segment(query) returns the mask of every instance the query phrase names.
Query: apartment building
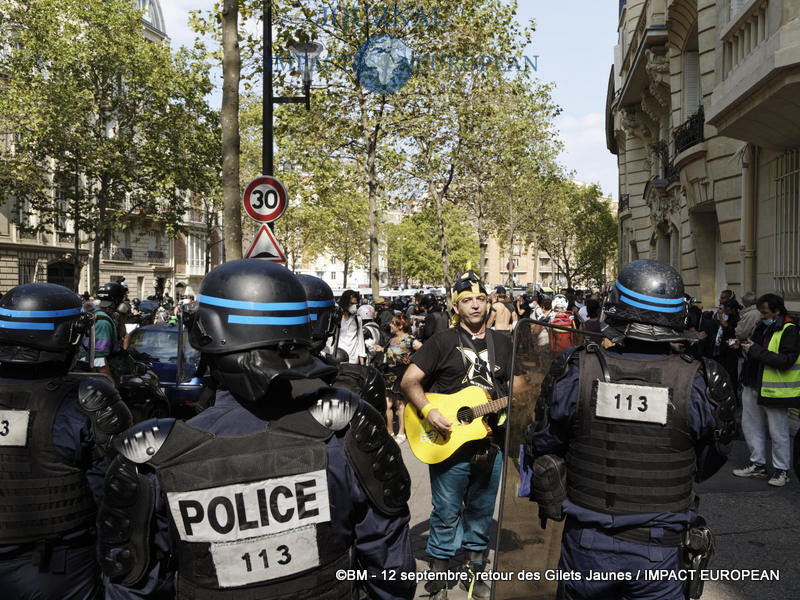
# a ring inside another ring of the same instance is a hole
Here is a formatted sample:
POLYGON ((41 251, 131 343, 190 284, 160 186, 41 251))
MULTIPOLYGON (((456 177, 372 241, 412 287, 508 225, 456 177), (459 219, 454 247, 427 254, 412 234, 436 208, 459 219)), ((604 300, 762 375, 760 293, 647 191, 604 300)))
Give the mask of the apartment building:
POLYGON ((788 309, 800 312, 800 26, 800 2, 796 0, 620 0, 619 7, 618 42, 609 79, 606 112, 607 146, 619 159, 620 264, 639 258, 654 258, 680 269, 689 292, 711 307, 721 290, 776 292, 786 297, 788 309))

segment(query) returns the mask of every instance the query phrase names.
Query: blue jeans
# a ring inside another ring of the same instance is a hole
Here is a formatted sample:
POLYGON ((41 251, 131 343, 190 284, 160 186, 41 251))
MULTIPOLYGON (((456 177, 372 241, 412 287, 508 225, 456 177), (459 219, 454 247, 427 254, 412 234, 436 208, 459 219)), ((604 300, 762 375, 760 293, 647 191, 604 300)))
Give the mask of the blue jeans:
POLYGON ((453 557, 462 545, 466 551, 482 551, 487 548, 489 527, 492 520, 502 468, 502 452, 497 452, 492 470, 488 477, 475 474, 468 460, 435 464, 429 465, 433 510, 430 517, 430 533, 426 549, 429 557, 442 559, 453 557))

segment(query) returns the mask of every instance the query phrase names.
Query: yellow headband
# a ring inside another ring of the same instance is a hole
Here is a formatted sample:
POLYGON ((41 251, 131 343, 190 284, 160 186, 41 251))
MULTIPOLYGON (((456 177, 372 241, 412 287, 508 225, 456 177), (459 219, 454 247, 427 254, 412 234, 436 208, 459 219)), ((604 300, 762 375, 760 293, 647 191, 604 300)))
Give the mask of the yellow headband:
POLYGON ((471 295, 480 295, 487 298, 486 293, 480 289, 480 284, 475 281, 470 289, 459 292, 458 293, 454 291, 452 295, 452 300, 454 311, 454 313, 451 319, 451 327, 455 327, 459 325, 460 319, 457 308, 458 303, 464 298, 471 295))

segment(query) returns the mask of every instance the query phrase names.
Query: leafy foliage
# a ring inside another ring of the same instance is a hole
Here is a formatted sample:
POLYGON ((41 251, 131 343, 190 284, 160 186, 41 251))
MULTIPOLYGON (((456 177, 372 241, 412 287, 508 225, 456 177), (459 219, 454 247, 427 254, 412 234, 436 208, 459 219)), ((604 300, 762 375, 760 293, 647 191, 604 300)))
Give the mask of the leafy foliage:
POLYGON ((130 217, 159 221, 171 236, 178 233, 189 196, 206 194, 216 186, 219 161, 218 120, 204 98, 212 89, 200 52, 183 50, 173 55, 167 45, 145 40, 141 22, 142 13, 128 0, 38 0, 34 2, 5 3, 1 20, 14 27, 2 27, 0 46, 10 49, 1 58, 0 69, 4 74, 0 104, 4 130, 14 133, 14 142, 0 155, 0 193, 5 201, 15 202, 24 218, 35 215, 27 224, 38 229, 49 229, 64 211, 53 192, 53 179, 69 178, 78 184, 65 187, 68 211, 84 239, 94 240, 93 275, 98 285, 100 249, 111 233, 129 222, 130 217))

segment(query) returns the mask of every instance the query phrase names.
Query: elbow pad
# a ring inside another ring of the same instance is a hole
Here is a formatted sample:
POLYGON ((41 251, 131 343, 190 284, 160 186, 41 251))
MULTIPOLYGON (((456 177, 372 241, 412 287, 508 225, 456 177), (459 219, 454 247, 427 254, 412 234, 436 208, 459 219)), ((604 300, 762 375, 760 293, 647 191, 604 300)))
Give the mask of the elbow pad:
POLYGON ((718 453, 728 455, 731 449, 731 444, 736 432, 735 414, 736 402, 736 395, 728 373, 721 365, 712 359, 703 358, 703 368, 707 389, 707 399, 714 407, 715 428, 714 433, 718 453))
POLYGON ((109 449, 111 437, 126 430, 132 425, 132 416, 130 410, 122 400, 116 389, 108 383, 99 379, 88 378, 81 381, 78 390, 78 402, 80 410, 89 417, 91 421, 96 443, 105 449, 109 449))
POLYGON ((381 513, 391 517, 399 515, 408 510, 407 503, 410 497, 410 476, 402 459, 401 451, 396 443, 389 435, 383 417, 371 406, 362 402, 361 406, 352 419, 344 440, 345 452, 359 482, 370 502, 381 513))

